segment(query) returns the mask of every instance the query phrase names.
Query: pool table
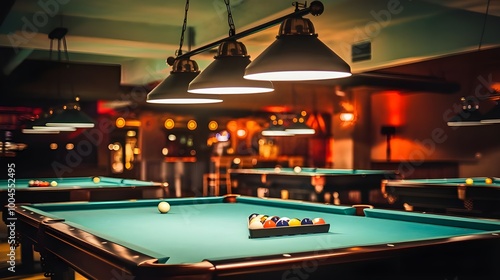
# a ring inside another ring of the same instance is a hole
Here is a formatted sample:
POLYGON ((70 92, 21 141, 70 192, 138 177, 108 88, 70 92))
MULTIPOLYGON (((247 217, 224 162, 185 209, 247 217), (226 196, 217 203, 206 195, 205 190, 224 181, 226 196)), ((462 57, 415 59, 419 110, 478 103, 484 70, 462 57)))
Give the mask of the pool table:
POLYGON ((46 178, 21 179, 17 178, 13 181, 5 179, 0 181, 0 202, 7 205, 9 184, 14 184, 15 190, 15 194, 14 198, 17 203, 22 202, 37 203, 52 202, 75 201, 83 200, 88 201, 118 200, 123 199, 149 198, 164 197, 168 192, 167 186, 162 183, 157 182, 118 178, 102 176, 91 176, 87 177, 46 178), (30 187, 28 182, 32 180, 45 181, 50 183, 55 182, 57 186, 37 187, 30 187))
MULTIPOLYGON (((0 206, 7 206, 10 201, 17 205, 24 202, 35 203, 77 201, 95 201, 118 200, 165 197, 168 196, 168 186, 162 183, 156 182, 100 176, 91 176, 89 177, 45 178, 22 179, 8 180, 0 180, 0 206), (30 187, 28 182, 32 180, 45 181, 51 183, 56 181, 57 186, 39 187, 30 187), (15 192, 9 191, 14 188, 15 192)), ((32 270, 33 264, 33 254, 29 240, 22 240, 21 255, 23 266, 26 270, 32 270)), ((1 211, 2 215, 6 215, 7 211, 2 207, 1 211)), ((6 229, 2 227, 2 232, 6 229)))
POLYGON ((491 177, 474 177, 470 178, 419 179, 395 180, 384 180, 382 189, 384 194, 391 203, 401 202, 405 203, 406 209, 416 211, 426 211, 475 216, 480 216, 496 218, 500 218, 500 179, 491 177), (471 179, 472 181, 467 183, 466 179, 471 179), (489 179, 488 184, 486 179, 489 179))
POLYGON ((256 191, 260 188, 265 189, 265 196, 283 198, 282 193, 283 189, 289 196, 289 198, 303 200, 307 200, 337 204, 377 204, 386 200, 376 198, 381 197, 380 189, 382 180, 391 179, 397 178, 397 171, 381 170, 339 169, 320 168, 300 167, 298 168, 264 168, 242 169, 229 169, 228 172, 232 186, 242 190, 247 189, 251 189, 252 193, 243 193, 248 195, 263 196, 256 191))
POLYGON ((18 233, 32 240, 40 252, 46 272, 54 279, 72 279, 75 271, 92 279, 358 279, 500 279, 500 221, 380 209, 364 209, 364 215, 356 215, 356 208, 299 201, 229 195, 221 197, 173 198, 160 200, 170 202, 171 210, 163 215, 157 209, 160 199, 150 200, 36 204, 19 206, 15 211, 15 228, 18 233), (330 226, 328 232, 254 238, 249 238, 248 217, 253 213, 302 218, 322 217, 330 226))

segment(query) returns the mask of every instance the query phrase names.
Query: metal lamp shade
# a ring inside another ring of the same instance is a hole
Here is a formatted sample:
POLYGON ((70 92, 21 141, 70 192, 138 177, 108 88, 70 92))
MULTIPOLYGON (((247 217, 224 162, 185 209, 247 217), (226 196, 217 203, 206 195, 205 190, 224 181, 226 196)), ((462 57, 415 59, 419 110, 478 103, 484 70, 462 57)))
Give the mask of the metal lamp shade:
POLYGON ((298 135, 310 135, 315 134, 315 130, 306 124, 302 122, 300 122, 296 121, 298 122, 293 122, 284 130, 286 131, 293 134, 298 135))
POLYGON ((327 46, 319 40, 317 34, 314 34, 314 28, 310 19, 298 18, 288 18, 280 25, 280 32, 275 41, 246 67, 244 78, 254 80, 287 81, 319 80, 341 78, 351 76, 351 71, 350 66, 327 46))
POLYGON ((486 123, 482 123, 483 116, 482 115, 478 110, 472 110, 468 111, 463 111, 462 114, 458 114, 451 118, 447 123, 448 126, 458 127, 465 126, 474 126, 483 125, 486 123))
POLYGON ((244 79, 243 76, 245 69, 250 62, 249 57, 246 52, 246 49, 242 43, 233 40, 229 40, 222 43, 219 47, 218 54, 213 62, 196 77, 189 85, 188 92, 200 94, 242 94, 263 93, 275 91, 270 81, 255 81, 244 79))
POLYGON ((59 113, 56 113, 53 117, 49 119, 45 125, 49 127, 63 127, 86 128, 90 128, 94 127, 94 123, 93 119, 78 109, 71 107, 73 108, 68 108, 59 113))
POLYGON ((195 95, 188 92, 188 87, 190 82, 199 75, 198 66, 195 61, 188 59, 176 59, 173 64, 173 69, 168 77, 155 87, 147 96, 147 102, 157 104, 202 104, 219 103, 223 101, 220 99, 200 98, 195 95))

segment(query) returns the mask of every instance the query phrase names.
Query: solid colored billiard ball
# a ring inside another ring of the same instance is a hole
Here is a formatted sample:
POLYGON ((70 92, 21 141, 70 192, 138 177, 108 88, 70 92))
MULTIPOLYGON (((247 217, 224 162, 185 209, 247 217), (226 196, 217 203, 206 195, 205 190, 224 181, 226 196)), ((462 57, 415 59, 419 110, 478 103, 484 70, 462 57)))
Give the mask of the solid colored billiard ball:
POLYGON ((92 180, 95 184, 99 183, 100 182, 100 178, 96 176, 97 177, 93 177, 92 180))
POLYGON ((472 185, 474 182, 472 178, 467 178, 465 181, 466 184, 468 185, 472 185))
POLYGON ((492 184, 493 182, 492 178, 486 178, 485 181, 486 184, 492 184))
POLYGON ((324 219, 320 218, 315 218, 311 221, 313 221, 313 224, 317 225, 321 224, 325 224, 325 223, 324 219))
POLYGON ((49 184, 54 187, 58 185, 59 184, 55 181, 53 181, 49 184))
POLYGON ((160 213, 165 213, 169 212, 171 207, 169 203, 165 201, 163 201, 158 204, 158 209, 160 213))
POLYGON ((303 218, 301 221, 301 225, 306 225, 313 224, 313 221, 309 218, 303 218))
POLYGON ((292 218, 291 220, 290 218, 289 225, 290 226, 300 226, 301 224, 301 223, 300 219, 296 218, 292 218))
POLYGON ((269 219, 265 221, 263 225, 264 228, 272 228, 276 227, 276 223, 272 220, 269 219))

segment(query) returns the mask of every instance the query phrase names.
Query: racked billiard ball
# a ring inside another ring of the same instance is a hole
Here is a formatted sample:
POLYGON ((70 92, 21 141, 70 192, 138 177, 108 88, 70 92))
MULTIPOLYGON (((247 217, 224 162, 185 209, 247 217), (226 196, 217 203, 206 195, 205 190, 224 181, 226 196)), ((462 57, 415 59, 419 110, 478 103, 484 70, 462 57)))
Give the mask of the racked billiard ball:
POLYGON ((320 218, 315 218, 311 221, 313 221, 313 224, 317 225, 321 224, 325 224, 325 223, 324 219, 320 218))
POLYGON ((308 225, 313 224, 313 221, 309 218, 303 218, 301 221, 301 225, 308 225))
POLYGON ((266 220, 271 220, 275 222, 276 223, 280 218, 277 216, 270 216, 265 220, 268 221, 266 220))
POLYGON ((288 224, 289 219, 285 219, 287 218, 283 219, 279 219, 276 223, 277 228, 278 227, 289 226, 289 222, 288 224))
POLYGON ((253 213, 248 217, 248 221, 250 221, 254 218, 260 214, 257 213, 253 213))
POLYGON ((260 229, 264 227, 262 223, 261 224, 260 220, 254 218, 249 224, 249 229, 260 229))
POLYGON ((300 226, 301 224, 301 223, 300 219, 296 218, 292 218, 291 220, 290 218, 289 225, 290 226, 300 226))
POLYGON ((276 227, 276 223, 273 220, 269 219, 265 221, 263 225, 264 228, 272 228, 276 227))

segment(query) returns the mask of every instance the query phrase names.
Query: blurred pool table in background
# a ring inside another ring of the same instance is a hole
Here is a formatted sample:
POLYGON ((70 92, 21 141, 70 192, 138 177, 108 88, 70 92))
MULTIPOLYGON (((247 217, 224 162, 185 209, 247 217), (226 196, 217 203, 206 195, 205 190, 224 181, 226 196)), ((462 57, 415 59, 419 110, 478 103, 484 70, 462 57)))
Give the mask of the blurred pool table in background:
POLYGON ((386 204, 386 200, 382 197, 381 190, 381 186, 382 180, 395 179, 398 175, 396 171, 380 170, 340 169, 317 168, 302 167, 300 168, 264 168, 242 169, 229 169, 228 172, 232 186, 246 195, 261 196, 257 191, 260 188, 265 190, 265 196, 279 198, 283 197, 282 190, 286 190, 289 198, 294 199, 323 202, 335 204, 358 204, 360 203, 378 205, 379 204, 386 204), (244 193, 245 189, 250 189, 251 193, 244 193))
POLYGON ((171 211, 161 215, 156 207, 161 200, 150 200, 36 204, 20 206, 16 210, 16 229, 22 235, 32 240, 42 255, 47 269, 54 274, 53 279, 71 278, 73 269, 92 279, 148 279, 395 279, 500 279, 500 221, 487 220, 379 209, 364 209, 364 216, 355 215, 356 209, 346 206, 339 206, 297 201, 229 195, 221 197, 181 198, 163 199, 171 204, 171 211), (321 217, 330 225, 329 232, 257 238, 249 238, 248 218, 251 213, 303 218, 321 217))
POLYGON ((384 194, 391 203, 404 203, 407 210, 432 212, 500 218, 500 179, 492 177, 473 177, 469 178, 420 179, 396 180, 384 180, 382 189, 384 194))
POLYGON ((9 184, 15 183, 15 199, 16 203, 26 202, 33 203, 75 201, 95 201, 112 200, 129 199, 150 198, 165 197, 168 193, 168 187, 164 183, 101 176, 92 176, 88 177, 45 178, 20 179, 16 178, 14 182, 7 180, 0 180, 0 201, 3 205, 7 204, 9 184), (50 182, 55 182, 57 186, 35 187, 30 187, 29 182, 33 180, 50 182))
MULTIPOLYGON (((93 176, 89 177, 46 178, 21 179, 9 180, 0 180, 0 203, 2 215, 6 215, 5 207, 10 203, 17 206, 21 203, 67 202, 72 201, 96 201, 119 200, 168 197, 169 194, 168 185, 157 182, 99 176, 93 176), (51 183, 56 181, 57 186, 37 187, 30 187, 28 183, 32 180, 45 181, 51 183), (13 188, 16 191, 8 191, 13 188)), ((21 256, 24 267, 28 270, 32 270, 34 264, 33 259, 33 251, 28 240, 21 240, 27 245, 21 247, 21 256)), ((4 239, 8 232, 4 225, 0 225, 0 237, 4 239)))

